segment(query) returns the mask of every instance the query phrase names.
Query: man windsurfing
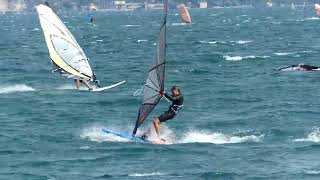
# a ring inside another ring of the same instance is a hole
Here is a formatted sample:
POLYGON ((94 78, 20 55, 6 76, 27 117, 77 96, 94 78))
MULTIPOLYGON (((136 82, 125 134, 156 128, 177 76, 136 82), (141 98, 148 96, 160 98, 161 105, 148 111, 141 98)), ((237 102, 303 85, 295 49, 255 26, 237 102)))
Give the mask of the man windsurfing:
POLYGON ((170 101, 172 102, 168 110, 153 121, 153 125, 144 133, 143 134, 141 138, 144 139, 146 139, 149 135, 153 126, 155 129, 157 136, 157 137, 160 141, 160 127, 161 123, 165 122, 174 118, 182 107, 183 105, 184 98, 180 89, 178 86, 172 86, 171 91, 171 95, 165 92, 164 93, 163 95, 170 101))
POLYGON ((310 65, 302 64, 298 64, 297 66, 297 70, 304 71, 312 71, 319 68, 320 67, 310 65))

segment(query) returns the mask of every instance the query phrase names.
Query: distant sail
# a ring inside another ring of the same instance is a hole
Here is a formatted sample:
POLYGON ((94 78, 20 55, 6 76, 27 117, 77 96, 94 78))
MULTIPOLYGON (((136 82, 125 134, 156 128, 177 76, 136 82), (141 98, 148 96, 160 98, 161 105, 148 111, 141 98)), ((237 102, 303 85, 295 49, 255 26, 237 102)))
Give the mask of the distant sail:
POLYGON ((181 20, 185 23, 190 24, 192 23, 192 21, 189 13, 187 7, 183 4, 181 4, 180 7, 180 14, 179 12, 181 20))
POLYGON ((139 126, 143 123, 154 108, 158 103, 162 97, 163 95, 164 89, 165 67, 166 45, 166 32, 167 10, 167 0, 165 0, 164 10, 165 10, 164 20, 163 21, 160 28, 160 33, 159 40, 156 46, 156 55, 154 64, 151 67, 148 72, 146 83, 145 82, 144 89, 143 100, 139 110, 137 119, 134 130, 132 135, 135 136, 136 133, 139 126))
POLYGON ((51 8, 45 5, 40 5, 36 7, 38 12, 40 21, 44 34, 46 42, 54 69, 53 72, 59 72, 64 75, 70 78, 78 78, 86 80, 93 80, 93 73, 87 58, 82 49, 77 42, 73 36, 57 15, 53 12, 51 8))

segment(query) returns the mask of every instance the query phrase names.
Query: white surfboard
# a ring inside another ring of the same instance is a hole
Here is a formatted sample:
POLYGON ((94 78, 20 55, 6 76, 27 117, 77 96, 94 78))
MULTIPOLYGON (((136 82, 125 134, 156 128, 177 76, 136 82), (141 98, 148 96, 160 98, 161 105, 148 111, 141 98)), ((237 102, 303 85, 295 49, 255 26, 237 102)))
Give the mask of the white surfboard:
POLYGON ((113 88, 122 84, 126 82, 127 81, 121 81, 121 82, 108 86, 103 87, 91 90, 91 91, 96 92, 107 90, 113 88))

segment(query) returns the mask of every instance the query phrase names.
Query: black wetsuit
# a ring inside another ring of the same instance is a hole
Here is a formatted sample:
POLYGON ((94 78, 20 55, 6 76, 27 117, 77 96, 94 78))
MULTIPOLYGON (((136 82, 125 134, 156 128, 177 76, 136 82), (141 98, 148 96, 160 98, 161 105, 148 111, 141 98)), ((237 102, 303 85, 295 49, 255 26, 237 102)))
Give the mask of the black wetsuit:
POLYGON ((183 104, 184 99, 182 94, 178 96, 174 96, 174 97, 166 93, 165 92, 164 96, 171 101, 172 101, 172 103, 169 107, 168 111, 167 111, 160 116, 158 118, 160 122, 164 122, 171 119, 175 117, 175 116, 181 108, 183 104))

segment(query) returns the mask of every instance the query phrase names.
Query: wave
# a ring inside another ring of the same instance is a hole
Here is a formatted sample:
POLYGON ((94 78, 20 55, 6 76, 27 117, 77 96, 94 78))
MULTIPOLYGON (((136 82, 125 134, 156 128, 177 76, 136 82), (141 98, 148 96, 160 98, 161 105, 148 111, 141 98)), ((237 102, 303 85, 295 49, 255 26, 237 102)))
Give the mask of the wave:
POLYGON ((307 137, 303 138, 299 138, 294 140, 294 141, 299 142, 314 142, 319 143, 320 141, 320 128, 314 128, 312 132, 307 135, 307 137))
POLYGON ((240 143, 247 142, 261 142, 264 136, 263 134, 258 136, 256 135, 250 135, 240 136, 228 135, 221 133, 213 132, 215 133, 197 132, 189 132, 181 139, 180 143, 203 143, 222 144, 240 143))
POLYGON ((35 91, 35 89, 31 87, 24 84, 15 84, 17 85, 1 86, 0 87, 0 94, 6 94, 11 93, 22 92, 35 91))
POLYGON ((271 56, 256 56, 252 55, 248 56, 241 57, 243 56, 230 56, 227 55, 223 56, 224 59, 228 61, 240 61, 244 59, 248 59, 263 58, 268 58, 271 56))
POLYGON ((157 176, 166 175, 164 173, 154 172, 152 173, 136 173, 130 174, 127 176, 136 177, 140 177, 153 176, 157 176))

